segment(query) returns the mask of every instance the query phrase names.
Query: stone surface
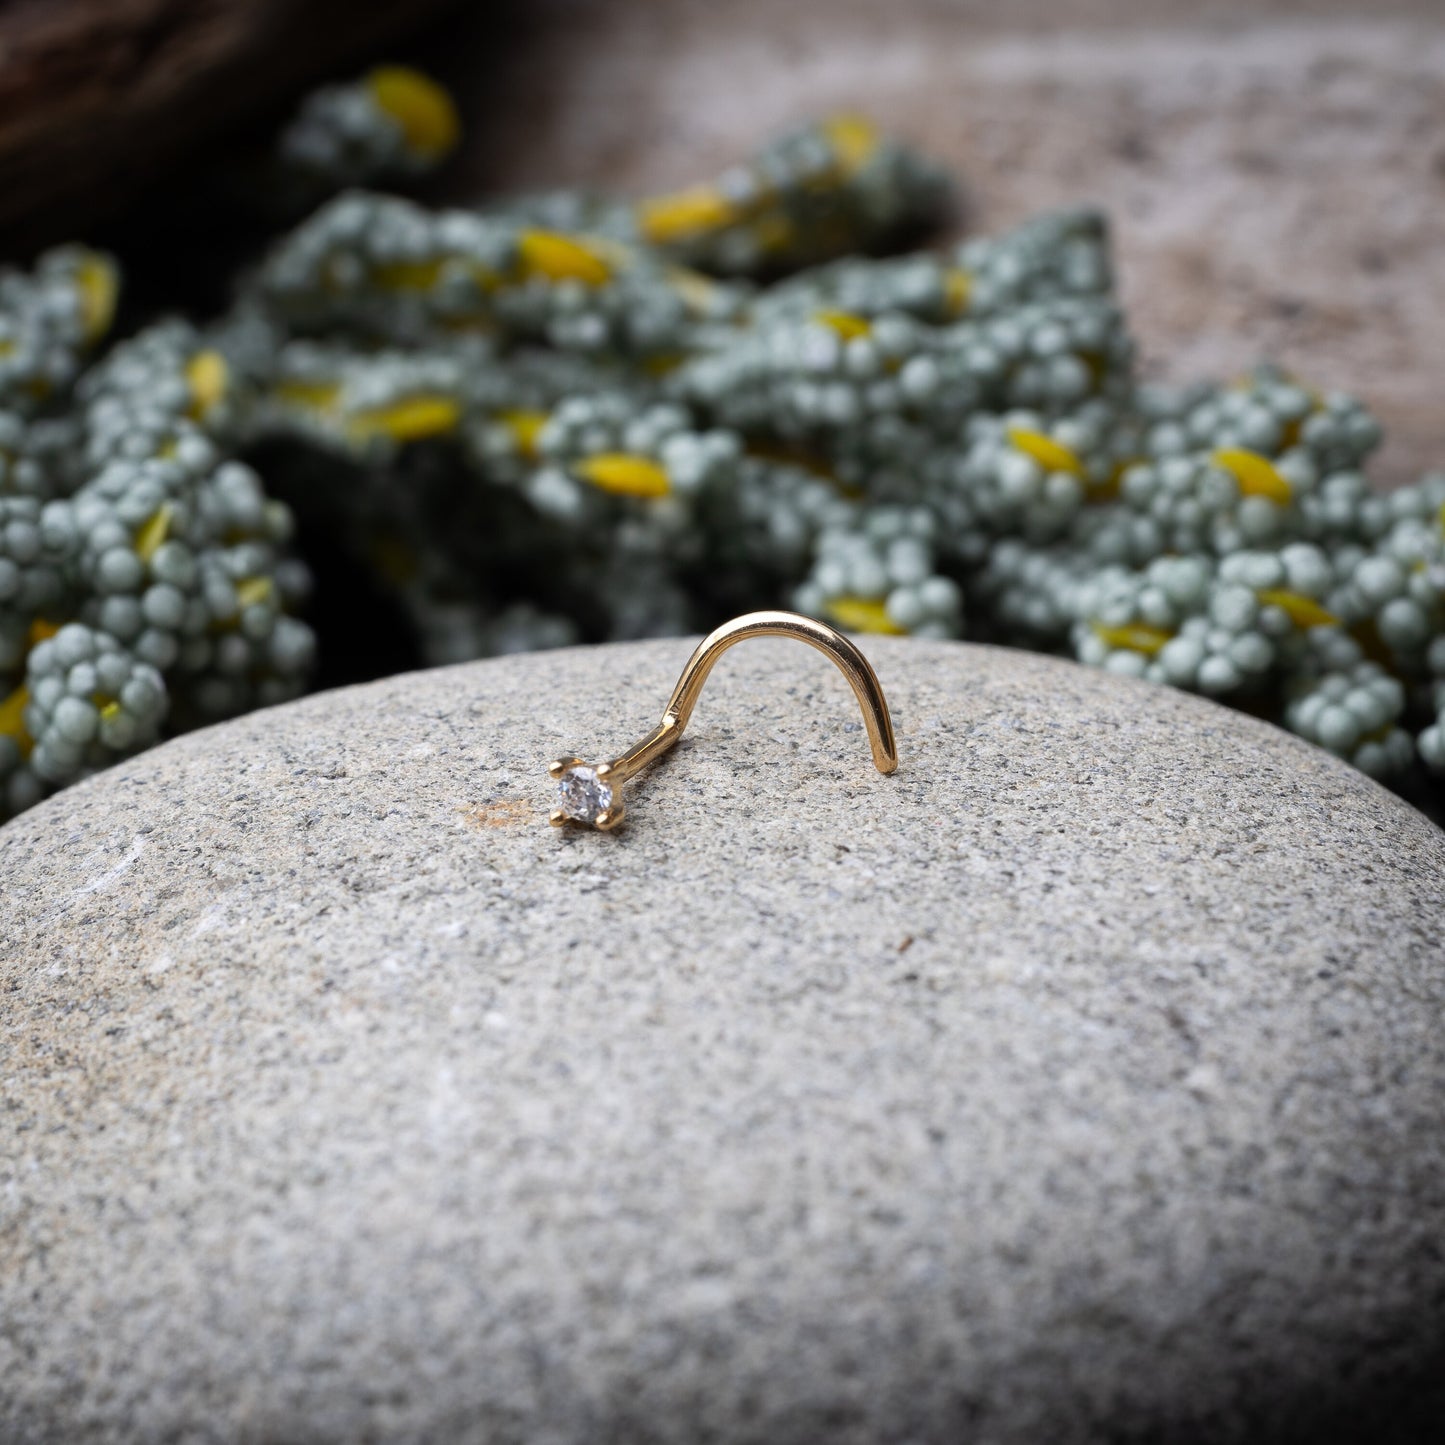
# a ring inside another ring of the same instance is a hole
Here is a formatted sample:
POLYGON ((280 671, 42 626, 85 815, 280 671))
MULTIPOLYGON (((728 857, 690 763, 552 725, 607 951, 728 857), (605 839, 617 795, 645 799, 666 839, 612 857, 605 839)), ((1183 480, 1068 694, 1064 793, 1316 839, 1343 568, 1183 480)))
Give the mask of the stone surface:
POLYGON ((1202 701, 1021 653, 879 638, 867 646, 894 707, 902 765, 891 779, 873 771, 853 698, 828 662, 786 640, 755 642, 723 660, 682 745, 629 788, 629 821, 618 835, 547 827, 553 755, 607 756, 654 724, 689 647, 678 640, 482 663, 332 692, 179 739, 48 801, 0 833, 0 1439, 30 1441, 926 1442, 1235 1439, 1427 1439, 1445 1372, 1445 1029, 1445 835, 1368 780, 1285 734, 1202 701), (1409 1396, 1421 1434, 1380 1403, 1409 1396))
POLYGON ((450 33, 428 58, 463 90, 469 143, 452 182, 453 194, 572 185, 636 195, 709 177, 773 133, 835 109, 863 109, 941 158, 966 184, 966 228, 991 232, 1048 208, 1096 201, 1114 220, 1121 294, 1149 374, 1182 381, 1230 377, 1268 355, 1315 385, 1358 393, 1386 424, 1388 440, 1371 475, 1388 487, 1445 466, 1445 416, 1438 399, 1445 368, 1445 290, 1438 278, 1445 247, 1445 6, 1429 0, 985 0, 524 0, 500 44, 492 6, 468 13, 469 37, 450 33))

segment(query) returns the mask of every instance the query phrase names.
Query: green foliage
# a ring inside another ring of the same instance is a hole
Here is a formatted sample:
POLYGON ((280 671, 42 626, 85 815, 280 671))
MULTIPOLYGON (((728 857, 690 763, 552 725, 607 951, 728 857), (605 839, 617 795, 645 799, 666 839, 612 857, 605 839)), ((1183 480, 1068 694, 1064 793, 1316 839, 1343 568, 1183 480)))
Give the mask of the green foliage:
MULTIPOLYGON (((295 551, 292 503, 362 563, 407 613, 431 663, 571 641, 700 631, 734 610, 787 603, 855 630, 990 640, 1069 652, 1085 663, 1238 702, 1385 778, 1423 763, 1445 772, 1445 475, 1387 497, 1371 494, 1362 470, 1380 429, 1354 398, 1320 395, 1269 367, 1235 384, 1166 391, 1137 384, 1101 215, 1076 209, 934 255, 856 256, 939 216, 946 189, 937 169, 852 116, 788 135, 711 184, 637 203, 559 194, 437 212, 398 197, 345 190, 280 239, 216 323, 156 322, 95 358, 114 311, 119 268, 109 258, 71 246, 0 278, 0 816, 173 730, 297 696, 311 674, 316 642, 302 615, 311 577, 295 551)), ((447 97, 416 73, 389 68, 308 99, 277 147, 277 189, 314 201, 337 187, 418 173, 437 162, 456 138, 447 97)))

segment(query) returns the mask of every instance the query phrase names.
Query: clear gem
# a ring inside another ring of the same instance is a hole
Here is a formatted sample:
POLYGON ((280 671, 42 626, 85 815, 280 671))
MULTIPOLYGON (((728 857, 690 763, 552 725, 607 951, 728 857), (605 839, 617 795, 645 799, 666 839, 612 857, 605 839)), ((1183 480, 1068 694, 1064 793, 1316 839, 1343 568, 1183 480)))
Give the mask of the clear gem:
POLYGON ((563 775, 558 785, 559 804, 562 810, 569 818, 586 823, 594 823, 599 815, 612 805, 613 789, 599 780, 593 768, 578 765, 569 768, 563 775))

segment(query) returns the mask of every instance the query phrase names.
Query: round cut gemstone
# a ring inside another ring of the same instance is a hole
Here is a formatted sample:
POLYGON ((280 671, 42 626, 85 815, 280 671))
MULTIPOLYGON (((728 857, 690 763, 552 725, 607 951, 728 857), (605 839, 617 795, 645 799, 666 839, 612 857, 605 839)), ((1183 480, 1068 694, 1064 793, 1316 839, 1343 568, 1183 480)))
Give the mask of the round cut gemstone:
POLYGON ((601 813, 612 805, 613 789, 599 780, 594 768, 578 765, 567 769, 558 784, 558 794, 562 811, 570 818, 580 822, 593 823, 601 813))

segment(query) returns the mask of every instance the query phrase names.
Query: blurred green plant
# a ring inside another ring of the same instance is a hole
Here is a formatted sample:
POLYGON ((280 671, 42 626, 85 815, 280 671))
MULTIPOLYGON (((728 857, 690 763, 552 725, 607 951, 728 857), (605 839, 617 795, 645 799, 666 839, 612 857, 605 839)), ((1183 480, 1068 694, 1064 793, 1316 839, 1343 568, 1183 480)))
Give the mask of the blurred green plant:
POLYGON ((539 646, 699 630, 742 608, 786 603, 852 630, 989 640, 1059 651, 1116 672, 1194 689, 1264 714, 1384 779, 1445 762, 1445 475, 1384 497, 1370 492, 1362 468, 1381 430, 1355 398, 1320 394, 1269 366, 1232 383, 1166 390, 1137 383, 1100 214, 1073 210, 941 252, 868 259, 942 216, 950 189, 940 169, 855 116, 834 117, 781 138, 710 183, 638 202, 565 192, 442 211, 354 187, 424 175, 457 144, 456 108, 435 81, 399 66, 310 96, 275 145, 268 196, 282 209, 319 206, 238 283, 234 305, 211 325, 164 318, 104 351, 120 280, 113 258, 70 246, 0 276, 0 817, 171 732, 298 695, 314 669, 316 641, 304 616, 312 579, 295 546, 295 513, 325 531, 405 613, 433 664, 539 646))

